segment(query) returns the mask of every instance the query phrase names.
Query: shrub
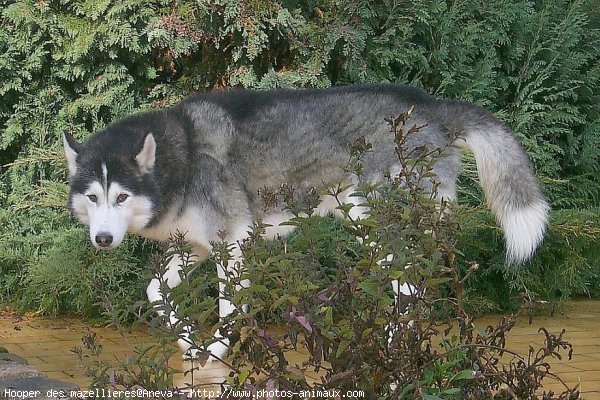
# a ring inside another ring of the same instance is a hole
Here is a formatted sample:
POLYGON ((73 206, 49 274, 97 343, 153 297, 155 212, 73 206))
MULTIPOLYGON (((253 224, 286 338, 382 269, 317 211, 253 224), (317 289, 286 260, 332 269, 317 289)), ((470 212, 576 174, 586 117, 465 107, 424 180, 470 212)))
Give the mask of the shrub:
POLYGON ((123 247, 111 252, 97 252, 88 244, 89 238, 84 229, 76 228, 69 231, 63 231, 60 238, 54 242, 54 246, 43 255, 36 264, 29 265, 28 274, 25 279, 21 303, 22 308, 33 308, 42 313, 53 314, 64 312, 81 314, 89 318, 98 318, 100 309, 99 304, 104 299, 115 310, 125 310, 133 303, 144 296, 149 274, 144 266, 149 260, 138 239, 132 238, 124 243, 123 247), (98 296, 103 292, 103 297, 98 296))
POLYGON ((521 303, 520 299, 523 295, 529 300, 549 300, 555 302, 562 301, 575 297, 598 297, 597 273, 597 266, 600 259, 600 252, 594 244, 598 241, 599 228, 598 209, 580 211, 570 210, 562 210, 551 213, 549 228, 542 246, 531 261, 519 268, 504 265, 502 233, 488 213, 480 209, 460 208, 457 212, 461 227, 459 238, 460 248, 467 260, 480 260, 481 273, 471 278, 467 285, 470 307, 474 312, 505 311, 515 311, 521 303))

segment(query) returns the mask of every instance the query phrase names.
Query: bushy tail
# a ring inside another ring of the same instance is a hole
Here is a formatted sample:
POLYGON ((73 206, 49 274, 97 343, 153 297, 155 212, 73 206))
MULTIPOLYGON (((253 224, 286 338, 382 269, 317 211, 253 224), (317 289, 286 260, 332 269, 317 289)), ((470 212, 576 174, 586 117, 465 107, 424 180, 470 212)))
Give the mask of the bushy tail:
POLYGON ((547 226, 549 206, 533 173, 528 156, 523 147, 504 124, 494 119, 482 122, 481 117, 477 123, 471 123, 463 128, 466 147, 474 153, 476 161, 479 178, 489 206, 502 226, 505 236, 508 264, 520 264, 530 259, 542 241, 547 226))

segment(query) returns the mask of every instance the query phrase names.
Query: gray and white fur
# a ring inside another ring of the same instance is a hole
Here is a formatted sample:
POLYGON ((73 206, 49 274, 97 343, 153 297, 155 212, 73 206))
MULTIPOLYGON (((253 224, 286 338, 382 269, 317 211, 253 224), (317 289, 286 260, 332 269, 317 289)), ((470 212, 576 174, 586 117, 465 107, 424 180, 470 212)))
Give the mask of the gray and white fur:
MULTIPOLYGON (((159 241, 166 241, 177 231, 185 233, 197 259, 206 259, 218 231, 226 231, 229 243, 241 242, 246 236, 249 226, 258 219, 273 226, 267 229, 266 237, 289 233, 291 227, 278 225, 292 216, 283 209, 265 212, 258 191, 265 186, 275 188, 286 182, 299 189, 321 186, 323 182, 345 181, 351 185, 357 182, 340 167, 348 160, 348 145, 363 136, 373 146, 365 161, 365 176, 368 181, 382 181, 384 171, 398 169, 392 134, 385 117, 396 116, 414 106, 411 123, 427 126, 407 140, 409 147, 427 146, 432 149, 445 145, 449 139, 448 126, 462 133, 446 156, 439 159, 433 167, 439 184, 438 197, 456 201, 456 180, 459 170, 461 148, 474 152, 479 176, 488 204, 504 230, 508 263, 519 264, 531 258, 542 239, 546 228, 549 206, 532 171, 528 156, 509 128, 484 109, 464 102, 437 99, 417 88, 392 85, 369 85, 324 89, 256 91, 234 90, 195 95, 170 108, 134 115, 114 123, 94 135, 83 145, 65 134, 64 141, 70 179, 69 209, 85 224, 89 225, 90 239, 97 248, 110 249, 119 245, 128 231, 159 241)), ((316 213, 340 215, 334 200, 324 196, 316 213)), ((165 278, 171 288, 180 283, 178 266, 175 260, 169 266, 165 278)), ((208 348, 216 359, 227 352, 227 339, 216 336, 218 341, 208 348)), ((163 298, 158 280, 153 279, 147 289, 150 302, 163 298)), ((224 299, 219 299, 220 317, 233 312, 233 305, 224 299)), ((183 350, 193 356, 195 351, 185 336, 179 341, 183 350)), ((358 205, 362 199, 351 196, 352 187, 344 195, 344 201, 358 205)), ((364 210, 355 206, 353 217, 359 217, 364 210)), ((217 266, 219 276, 225 278, 223 267, 217 266)), ((238 261, 242 255, 237 248, 234 256, 238 261)), ((178 320, 171 315, 172 324, 178 320)))

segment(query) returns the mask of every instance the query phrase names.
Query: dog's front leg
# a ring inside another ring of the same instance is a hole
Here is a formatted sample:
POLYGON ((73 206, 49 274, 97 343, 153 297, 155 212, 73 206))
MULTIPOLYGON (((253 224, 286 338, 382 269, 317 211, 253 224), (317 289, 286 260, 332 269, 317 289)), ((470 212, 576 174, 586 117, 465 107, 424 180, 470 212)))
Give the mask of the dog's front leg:
MULTIPOLYGON (((181 275, 182 264, 184 266, 183 256, 175 253, 167 265, 164 274, 156 277, 151 280, 146 291, 149 302, 155 305, 156 310, 159 315, 165 315, 165 305, 170 303, 168 293, 182 282, 181 275), (166 283, 169 291, 164 291, 161 287, 161 281, 166 283)), ((183 326, 183 331, 178 340, 178 345, 182 350, 184 359, 196 356, 197 350, 193 349, 193 342, 190 336, 192 329, 189 325, 183 326)), ((194 249, 194 252, 189 255, 189 262, 200 262, 208 257, 208 251, 203 249, 194 249)), ((170 309, 168 323, 169 328, 175 330, 180 322, 175 308, 171 306, 170 309)), ((172 249, 168 252, 173 253, 172 249)))
MULTIPOLYGON (((154 304, 159 315, 165 315, 164 305, 169 303, 168 292, 182 282, 180 273, 183 263, 180 256, 175 254, 168 264, 162 277, 154 277, 147 288, 147 295, 150 302, 154 304), (166 283, 168 291, 162 292, 161 281, 166 283)), ((231 279, 237 280, 240 272, 242 256, 237 243, 232 252, 230 260, 217 262, 217 271, 219 279, 219 316, 221 320, 233 313, 236 308, 230 300, 232 293, 227 290, 227 282, 231 279)), ((191 326, 185 325, 177 343, 182 350, 184 359, 197 358, 203 350, 195 345, 191 335, 193 330, 191 326)), ((215 341, 206 348, 211 354, 209 361, 223 359, 229 348, 229 339, 217 331, 214 335, 215 341)), ((201 261, 207 258, 208 252, 203 248, 199 249, 195 248, 190 257, 192 261, 201 261)), ((171 307, 168 323, 170 329, 176 329, 180 322, 175 309, 171 307)), ((251 284, 249 280, 242 280, 239 284, 235 285, 233 290, 237 291, 242 287, 247 287, 251 284)))
MULTIPOLYGON (((161 286, 161 281, 165 282, 169 289, 173 289, 182 282, 180 274, 182 263, 180 258, 175 254, 168 263, 162 276, 157 276, 151 280, 146 290, 147 296, 150 303, 154 305, 157 313, 161 316, 165 315, 165 311, 164 308, 166 304, 169 304, 168 293, 164 292, 161 286)), ((179 320, 173 307, 170 308, 168 324, 170 329, 174 329, 179 322, 179 320)), ((191 345, 187 344, 186 350, 191 345)))
MULTIPOLYGON (((228 291, 227 288, 230 280, 238 281, 242 271, 242 254, 237 241, 232 251, 230 260, 223 260, 217 263, 217 272, 219 279, 219 315, 221 322, 236 310, 235 305, 229 300, 234 293, 242 288, 249 287, 250 281, 247 279, 242 280, 231 288, 234 292, 228 291)), ((221 359, 226 355, 229 348, 229 338, 223 337, 218 330, 214 336, 216 341, 207 347, 211 354, 210 360, 221 359)), ((246 312, 247 305, 241 306, 246 312)))
MULTIPOLYGON (((164 275, 161 277, 158 276, 152 279, 147 287, 146 291, 149 302, 155 305, 157 313, 162 316, 166 313, 160 306, 168 301, 167 299, 168 293, 163 293, 161 289, 161 278, 171 290, 182 282, 180 274, 181 268, 181 261, 179 257, 173 256, 169 262, 165 269, 164 275)), ((170 327, 174 327, 179 322, 174 312, 170 312, 169 319, 170 327)))

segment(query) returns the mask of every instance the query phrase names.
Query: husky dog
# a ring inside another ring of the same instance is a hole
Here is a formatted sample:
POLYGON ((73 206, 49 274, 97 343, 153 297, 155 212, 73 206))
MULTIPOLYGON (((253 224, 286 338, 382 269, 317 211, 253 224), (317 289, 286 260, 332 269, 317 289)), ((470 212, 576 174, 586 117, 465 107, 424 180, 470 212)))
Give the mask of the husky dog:
MULTIPOLYGON (((545 231, 549 206, 533 173, 527 154, 507 126, 483 109, 464 102, 437 99, 416 88, 392 85, 370 85, 324 89, 255 91, 235 90, 195 95, 170 108, 133 115, 110 125, 82 145, 66 134, 64 144, 70 180, 69 209, 87 226, 92 244, 99 249, 113 249, 121 243, 127 231, 160 241, 166 241, 177 231, 185 233, 197 260, 206 259, 219 231, 225 231, 229 243, 240 243, 247 235, 248 227, 258 219, 270 225, 265 235, 269 237, 288 233, 292 227, 278 225, 292 216, 284 209, 265 212, 258 191, 265 186, 274 188, 286 183, 300 189, 320 186, 324 182, 344 182, 356 186, 356 180, 341 168, 348 159, 348 145, 363 136, 373 147, 364 160, 364 179, 371 182, 382 180, 384 172, 398 170, 392 133, 384 118, 397 115, 413 106, 412 123, 426 126, 408 139, 409 150, 422 145, 432 149, 447 145, 450 136, 448 126, 462 133, 445 156, 436 162, 433 169, 438 181, 438 197, 451 201, 456 199, 456 183, 462 148, 474 152, 480 181, 491 209, 504 230, 508 263, 519 264, 530 258, 542 240, 545 231)), ((365 200, 352 195, 355 190, 351 187, 342 194, 342 201, 354 204, 352 217, 359 217, 365 211, 359 205, 365 200)), ((174 259, 168 266, 164 277, 171 288, 181 283, 178 262, 174 259)), ((226 354, 228 341, 216 333, 217 341, 207 348, 217 360, 226 354)), ((324 196, 316 211, 320 215, 340 213, 331 197, 324 196)), ((152 279, 146 291, 151 303, 162 298, 158 279, 152 279)), ((219 301, 219 315, 224 318, 235 310, 231 303, 221 297, 219 301)), ((185 336, 178 341, 184 352, 191 356, 196 354, 185 336)), ((224 266, 217 266, 218 277, 226 278, 224 266)), ((242 252, 236 247, 233 258, 239 260, 242 252)))

